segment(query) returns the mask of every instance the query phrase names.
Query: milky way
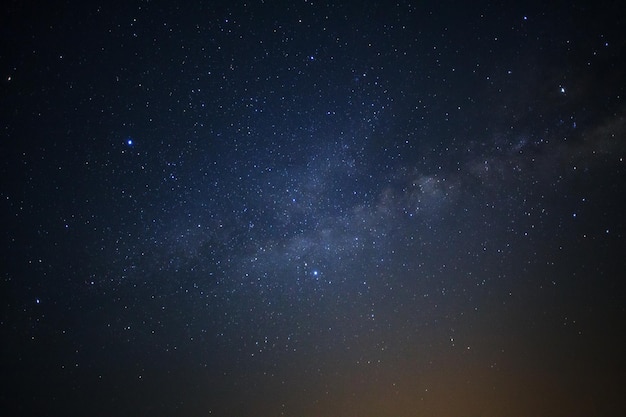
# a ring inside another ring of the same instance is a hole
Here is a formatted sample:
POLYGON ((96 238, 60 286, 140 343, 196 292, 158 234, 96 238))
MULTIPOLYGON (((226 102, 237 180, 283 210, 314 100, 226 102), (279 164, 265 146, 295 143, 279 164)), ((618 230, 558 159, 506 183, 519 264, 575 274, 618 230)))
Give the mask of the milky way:
POLYGON ((620 415, 626 411, 620 389, 626 368, 621 350, 624 344, 625 194, 624 16, 619 6, 583 2, 515 5, 390 2, 254 2, 173 4, 137 1, 120 7, 70 2, 59 8, 29 3, 10 6, 1 19, 2 140, 0 151, 2 235, 2 363, 5 385, 0 392, 0 415, 428 416, 559 416, 620 415))

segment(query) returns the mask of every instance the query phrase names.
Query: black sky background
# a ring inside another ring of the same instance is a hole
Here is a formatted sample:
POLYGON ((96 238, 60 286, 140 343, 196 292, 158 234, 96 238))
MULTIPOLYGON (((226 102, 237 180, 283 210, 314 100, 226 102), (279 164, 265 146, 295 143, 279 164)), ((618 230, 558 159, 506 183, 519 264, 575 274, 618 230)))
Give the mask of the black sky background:
POLYGON ((114 5, 89 2, 10 2, 0 15, 1 127, 0 157, 2 385, 0 411, 3 415, 434 416, 561 416, 626 415, 624 400, 625 240, 624 14, 618 2, 495 3, 415 2, 144 2, 114 5))

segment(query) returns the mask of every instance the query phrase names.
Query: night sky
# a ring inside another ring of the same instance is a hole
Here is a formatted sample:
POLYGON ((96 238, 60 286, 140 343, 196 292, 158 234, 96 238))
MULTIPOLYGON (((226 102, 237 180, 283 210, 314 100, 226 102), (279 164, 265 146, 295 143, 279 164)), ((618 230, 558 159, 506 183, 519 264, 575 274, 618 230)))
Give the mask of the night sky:
POLYGON ((0 11, 0 301, 0 415, 59 416, 524 417, 626 416, 626 18, 621 2, 435 2, 211 1, 41 2, 13 0, 0 11))

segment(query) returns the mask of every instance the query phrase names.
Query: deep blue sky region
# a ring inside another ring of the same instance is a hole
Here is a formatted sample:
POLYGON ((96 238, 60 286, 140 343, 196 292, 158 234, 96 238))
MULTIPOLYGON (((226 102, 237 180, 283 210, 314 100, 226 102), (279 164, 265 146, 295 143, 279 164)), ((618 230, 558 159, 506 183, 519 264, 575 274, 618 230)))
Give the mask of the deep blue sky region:
POLYGON ((0 216, 1 370, 0 415, 45 415, 465 417, 626 415, 624 396, 626 297, 626 188, 625 15, 619 2, 327 2, 301 1, 202 2, 130 1, 119 3, 9 1, 0 15, 0 216))

